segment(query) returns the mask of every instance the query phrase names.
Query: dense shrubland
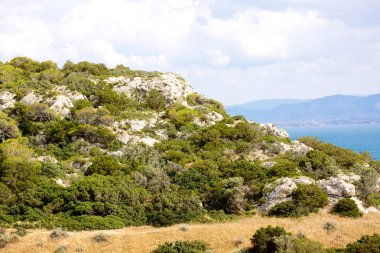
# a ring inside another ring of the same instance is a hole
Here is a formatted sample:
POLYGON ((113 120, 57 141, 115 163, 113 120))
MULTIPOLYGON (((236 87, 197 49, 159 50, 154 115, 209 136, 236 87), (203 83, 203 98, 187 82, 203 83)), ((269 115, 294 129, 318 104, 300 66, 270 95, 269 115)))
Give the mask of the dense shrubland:
MULTIPOLYGON (((336 174, 338 170, 367 173, 360 186, 368 203, 380 205, 380 197, 372 191, 371 173, 378 173, 380 166, 366 154, 359 154, 310 138, 304 138, 300 141, 315 149, 304 154, 281 151, 281 144, 289 145, 291 140, 267 133, 260 125, 248 121, 241 117, 228 117, 221 104, 194 93, 179 101, 168 100, 158 88, 147 92, 136 89, 132 95, 116 91, 113 84, 107 81, 108 77, 121 76, 132 78, 139 77, 154 81, 162 75, 157 72, 135 71, 121 65, 111 69, 102 64, 83 62, 75 64, 69 61, 61 68, 51 61, 39 62, 23 57, 19 57, 5 63, 0 63, 0 91, 15 94, 13 106, 3 106, 0 114, 0 225, 5 226, 17 223, 29 227, 64 227, 70 230, 120 228, 124 226, 150 224, 159 226, 192 221, 212 221, 216 219, 225 219, 232 215, 248 213, 263 202, 263 187, 279 178, 306 175, 315 179, 323 179, 336 174), (50 99, 57 95, 62 87, 80 97, 62 114, 53 109, 50 99), (122 142, 119 137, 121 130, 135 136, 160 140, 152 146, 142 143, 122 142), (130 120, 150 120, 153 116, 160 119, 154 126, 147 125, 139 130, 133 130, 130 120), (275 164, 270 168, 251 154, 259 153, 275 164), (23 99, 33 93, 38 98, 32 103, 24 103, 23 99), (207 125, 211 112, 222 117, 207 125), (370 169, 357 169, 364 163, 370 163, 370 169), (65 185, 57 184, 57 179, 65 179, 65 185), (161 139, 160 131, 165 133, 161 139)), ((314 212, 327 204, 327 196, 314 184, 309 186, 299 187, 291 200, 277 205, 271 210, 271 214, 282 216, 299 216, 314 212)))

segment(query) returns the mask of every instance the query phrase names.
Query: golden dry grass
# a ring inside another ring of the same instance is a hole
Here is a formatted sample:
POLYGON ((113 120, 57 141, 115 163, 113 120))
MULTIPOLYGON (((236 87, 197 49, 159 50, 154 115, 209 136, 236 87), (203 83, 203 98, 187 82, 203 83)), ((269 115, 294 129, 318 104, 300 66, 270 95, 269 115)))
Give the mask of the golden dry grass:
POLYGON ((360 238, 363 235, 367 234, 380 233, 380 214, 376 214, 366 215, 359 219, 341 218, 324 212, 299 219, 263 217, 259 215, 231 222, 210 224, 195 224, 185 225, 189 231, 180 231, 184 225, 175 225, 170 227, 160 228, 155 228, 147 226, 139 227, 130 227, 123 229, 102 231, 100 232, 109 236, 109 241, 100 243, 94 242, 91 238, 100 233, 99 231, 79 232, 70 232, 68 237, 60 239, 51 239, 50 236, 51 231, 43 230, 32 230, 29 234, 18 241, 9 245, 0 251, 10 253, 36 253, 53 252, 61 245, 66 245, 69 252, 98 252, 105 253, 110 252, 114 253, 118 252, 147 253, 152 251, 158 245, 167 241, 184 240, 201 240, 209 243, 216 253, 221 253, 232 252, 238 249, 233 242, 238 239, 243 239, 243 244, 239 247, 250 246, 249 239, 256 229, 270 224, 282 226, 294 234, 303 233, 309 238, 320 242, 327 247, 341 247, 360 238), (335 222, 337 226, 336 230, 328 235, 322 227, 326 222, 335 222))

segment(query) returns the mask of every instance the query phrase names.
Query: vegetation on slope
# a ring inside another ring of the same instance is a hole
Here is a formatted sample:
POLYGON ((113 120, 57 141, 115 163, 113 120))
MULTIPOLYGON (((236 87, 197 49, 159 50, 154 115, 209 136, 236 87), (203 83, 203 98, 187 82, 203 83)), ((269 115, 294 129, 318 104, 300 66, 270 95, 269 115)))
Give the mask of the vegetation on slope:
MULTIPOLYGON (((83 62, 75 64, 69 61, 61 68, 51 61, 39 62, 23 57, 19 57, 5 63, 0 63, 0 93, 11 98, 7 106, 4 102, 0 114, 0 225, 4 226, 18 223, 31 227, 64 227, 72 230, 120 228, 125 226, 151 224, 158 226, 191 221, 207 221, 226 218, 229 214, 243 214, 252 210, 262 202, 263 186, 281 177, 307 175, 317 179, 326 178, 337 173, 338 169, 357 172, 364 163, 371 163, 371 169, 375 174, 379 169, 366 154, 356 154, 334 146, 309 139, 300 140, 316 149, 305 154, 282 152, 281 145, 290 143, 289 139, 270 134, 262 127, 241 117, 228 117, 221 104, 194 93, 178 100, 170 97, 163 91, 168 84, 162 83, 162 89, 135 89, 132 93, 120 92, 119 82, 111 82, 109 78, 121 76, 133 81, 146 80, 156 82, 162 78, 163 73, 135 71, 121 65, 111 69, 102 64, 83 62), (258 153, 277 164, 269 168, 252 155, 258 153), (138 128, 132 125, 141 121, 145 122, 143 127, 138 128), (126 132, 133 142, 121 138, 126 132), (63 100, 66 106, 57 103, 58 98, 63 100), (71 102, 66 100, 70 96, 76 97, 71 102), (146 123, 155 118, 156 124, 146 123)), ((298 191, 299 203, 309 203, 308 195, 298 191)), ((303 215, 325 204, 321 199, 320 205, 296 212, 303 215)), ((366 199, 377 201, 377 196, 369 192, 366 199)), ((363 182, 363 189, 369 189, 367 182, 363 182)), ((178 83, 184 81, 178 77, 178 83)))

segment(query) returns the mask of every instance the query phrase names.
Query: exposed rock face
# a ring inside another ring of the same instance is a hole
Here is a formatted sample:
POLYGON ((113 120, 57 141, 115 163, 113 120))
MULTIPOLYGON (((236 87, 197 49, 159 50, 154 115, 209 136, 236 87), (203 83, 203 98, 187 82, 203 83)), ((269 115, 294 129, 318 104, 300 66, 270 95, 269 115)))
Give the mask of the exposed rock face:
POLYGON ((360 200, 356 197, 351 197, 351 199, 355 201, 360 211, 365 214, 372 213, 377 213, 380 211, 378 210, 374 207, 367 207, 369 208, 364 207, 364 206, 361 200, 360 200))
POLYGON ((356 196, 355 187, 356 186, 351 183, 347 182, 340 178, 338 178, 332 177, 332 178, 321 180, 317 182, 317 183, 326 194, 331 198, 348 198, 356 196))
POLYGON ((167 101, 171 103, 173 102, 182 101, 189 95, 195 92, 192 87, 183 80, 180 76, 173 73, 163 73, 159 77, 147 78, 137 77, 133 78, 121 77, 111 77, 105 81, 114 85, 115 83, 114 90, 118 92, 123 93, 133 98, 135 92, 137 91, 145 94, 154 89, 160 91, 167 101))
POLYGON ((70 108, 74 107, 73 106, 73 104, 71 100, 66 96, 62 95, 58 95, 53 99, 52 104, 49 108, 53 110, 57 113, 65 117, 69 116, 70 112, 70 108))
POLYGON ((14 107, 16 100, 14 99, 16 95, 12 93, 5 91, 0 93, 0 108, 1 110, 5 110, 5 109, 14 107))
POLYGON ((278 144, 280 148, 280 154, 287 153, 285 152, 290 152, 304 155, 311 150, 313 149, 304 144, 297 141, 293 141, 291 144, 281 143, 283 142, 278 143, 278 144))
POLYGON ((64 86, 57 86, 53 88, 53 91, 58 93, 67 97, 73 102, 74 102, 81 99, 86 99, 86 97, 82 94, 76 91, 72 91, 68 89, 64 86))
POLYGON ((275 205, 284 201, 290 200, 293 192, 297 189, 297 185, 302 184, 310 184, 315 183, 313 179, 306 177, 300 177, 296 178, 281 178, 272 183, 264 187, 264 192, 267 192, 265 196, 265 204, 259 207, 260 212, 266 212, 270 210, 275 205))
POLYGON ((33 92, 30 92, 21 99, 20 102, 26 105, 31 105, 36 103, 40 103, 42 100, 42 96, 33 92))
POLYGON ((53 158, 55 157, 49 156, 41 156, 36 159, 43 163, 52 163, 56 164, 58 163, 57 159, 53 158))
POLYGON ((265 130, 266 130, 267 134, 273 135, 282 138, 289 138, 289 134, 283 129, 280 129, 276 128, 274 124, 260 124, 261 127, 265 130))

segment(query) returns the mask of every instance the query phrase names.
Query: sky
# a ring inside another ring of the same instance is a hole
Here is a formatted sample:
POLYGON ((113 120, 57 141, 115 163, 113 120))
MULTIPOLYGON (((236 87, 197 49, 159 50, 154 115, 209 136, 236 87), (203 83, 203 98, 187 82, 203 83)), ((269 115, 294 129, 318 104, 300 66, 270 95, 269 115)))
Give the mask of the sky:
POLYGON ((313 98, 337 94, 362 95, 380 93, 380 0, 164 0, 64 0, 0 0, 0 61, 8 61, 17 56, 25 56, 41 61, 50 59, 62 65, 67 59, 76 62, 85 60, 106 64, 110 67, 122 64, 133 69, 152 70, 179 73, 200 93, 229 105, 262 99, 283 98, 313 98))

